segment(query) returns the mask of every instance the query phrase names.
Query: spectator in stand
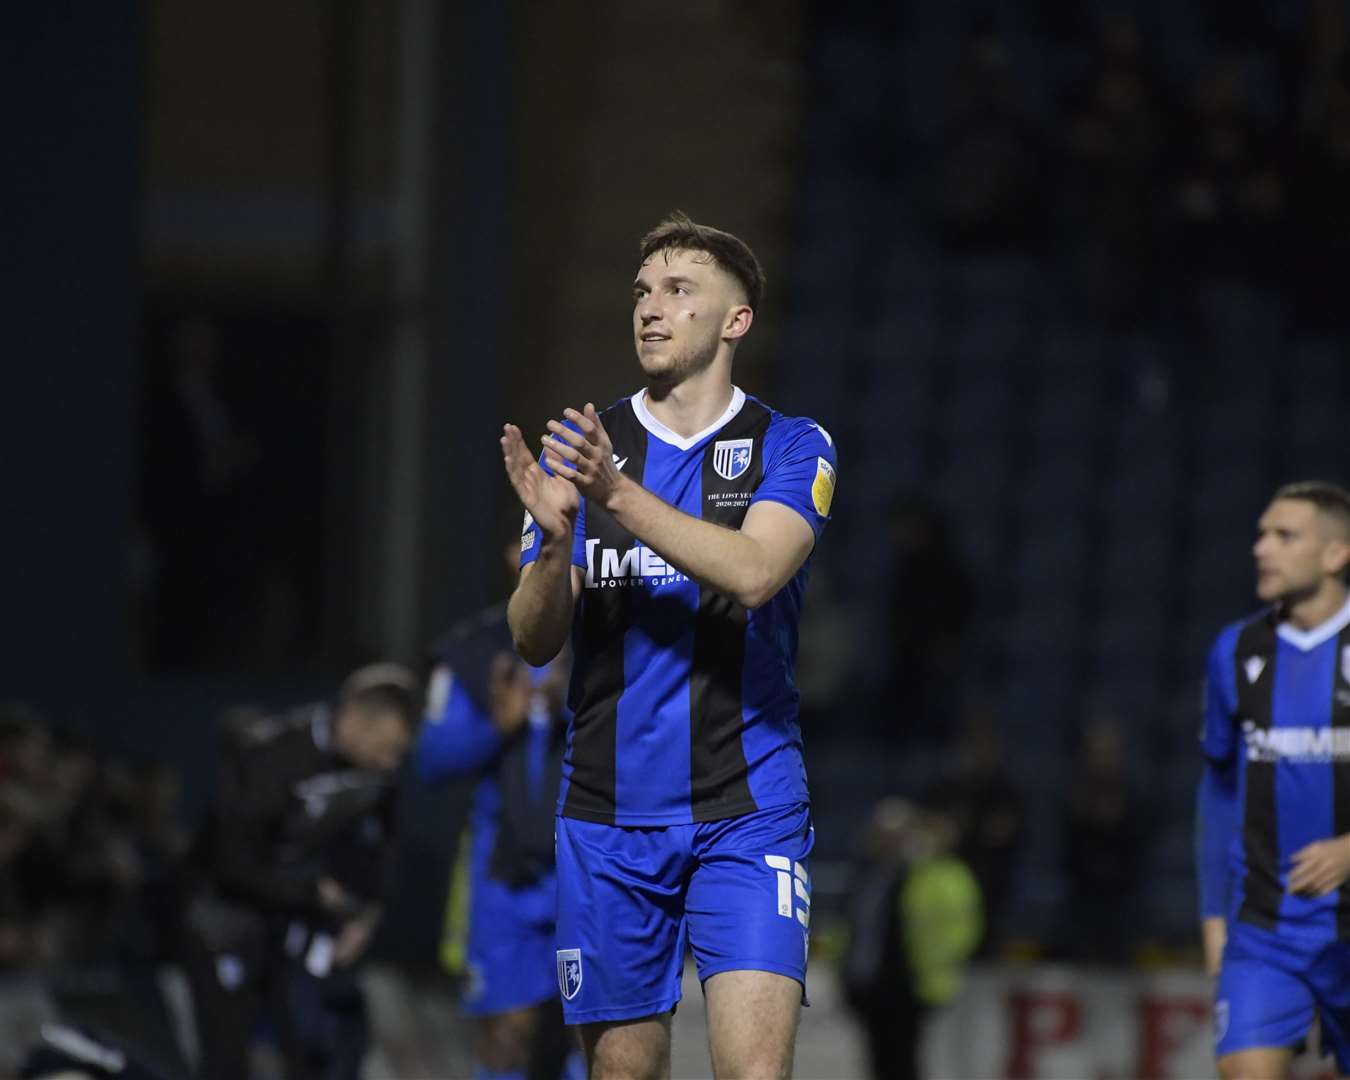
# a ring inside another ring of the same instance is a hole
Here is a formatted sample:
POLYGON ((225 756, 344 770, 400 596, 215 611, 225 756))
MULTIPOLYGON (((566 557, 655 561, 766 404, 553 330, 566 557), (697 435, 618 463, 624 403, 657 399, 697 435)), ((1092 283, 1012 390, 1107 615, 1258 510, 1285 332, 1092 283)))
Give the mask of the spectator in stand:
POLYGON ((0 790, 0 970, 33 965, 50 959, 55 951, 55 937, 43 923, 23 878, 21 857, 32 842, 39 824, 38 807, 20 787, 12 786, 0 790))
POLYGON ((903 718, 906 736, 935 741, 949 739, 956 708, 952 700, 963 665, 965 639, 974 608, 974 583, 945 517, 934 505, 922 499, 906 499, 893 507, 888 516, 888 541, 894 559, 887 613, 890 680, 889 693, 895 705, 875 733, 888 739, 896 736, 892 715, 903 718))
POLYGON ((1350 192, 1350 53, 1342 51, 1335 63, 1326 63, 1310 73, 1304 97, 1292 185, 1295 243, 1291 245, 1299 266, 1295 302, 1299 323, 1307 329, 1342 332, 1350 328, 1350 312, 1344 302, 1343 283, 1350 278, 1350 192))
POLYGON ((992 709, 986 704, 978 702, 967 708, 960 743, 955 747, 954 770, 931 788, 922 801, 947 817, 958 830, 957 853, 974 874, 984 900, 985 930, 978 952, 985 955, 997 945, 1002 917, 1025 838, 1025 810, 1022 792, 1004 764, 1004 742, 992 709))
POLYGON ((1155 197, 1164 133, 1158 82, 1144 55, 1139 31, 1131 15, 1118 13, 1104 19, 1088 80, 1074 88, 1067 103, 1066 141, 1057 217, 1070 268, 1068 279, 1082 289, 1094 315, 1123 328, 1144 314, 1152 294, 1151 272, 1155 269, 1155 197))
POLYGON ((1062 946, 1072 958, 1088 962, 1117 963, 1126 961, 1136 928, 1131 920, 1132 900, 1138 889, 1146 836, 1143 807, 1129 775, 1124 731, 1115 720, 1103 717, 1088 724, 1075 755, 1067 805, 1064 809, 1062 848, 1069 895, 1067 909, 1073 916, 1063 922, 1069 937, 1062 946))
POLYGON ((1267 281, 1278 264, 1270 258, 1277 248, 1285 207, 1285 185, 1277 165, 1276 148, 1269 133, 1258 122, 1250 105, 1247 72, 1240 58, 1228 55, 1215 63, 1197 83, 1175 143, 1172 188, 1172 207, 1181 253, 1192 274, 1202 280, 1267 281))
POLYGON ((981 24, 969 35, 956 70, 951 102, 943 128, 936 189, 937 211, 945 240, 952 246, 968 250, 1031 249, 1041 246, 1045 223, 1042 140, 1025 106, 1026 96, 1013 68, 1008 44, 990 24, 981 24))

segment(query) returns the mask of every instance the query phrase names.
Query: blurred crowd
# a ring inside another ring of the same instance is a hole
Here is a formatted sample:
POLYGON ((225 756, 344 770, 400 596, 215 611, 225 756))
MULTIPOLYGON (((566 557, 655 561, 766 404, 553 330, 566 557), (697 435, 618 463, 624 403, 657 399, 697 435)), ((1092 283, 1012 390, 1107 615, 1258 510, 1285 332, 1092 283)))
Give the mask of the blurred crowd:
POLYGON ((174 870, 187 842, 178 817, 179 775, 171 765, 107 753, 79 733, 54 727, 42 715, 21 703, 0 704, 0 970, 114 963, 154 963, 164 957, 168 944, 164 935, 176 906, 173 894, 174 870))
POLYGON ((1313 330, 1343 325, 1344 311, 1333 290, 1350 268, 1350 216, 1342 196, 1350 177, 1350 61, 1346 49, 1345 7, 1334 0, 1314 0, 1296 25, 1274 5, 1252 3, 1218 13, 1213 21, 1214 51, 1187 64, 1175 64, 1132 16, 1121 11, 1094 23, 1084 14, 1060 20, 1052 28, 1062 40, 1040 54, 1061 69, 1048 81, 1054 101, 1040 108, 1013 39, 991 22, 975 25, 965 40, 941 126, 933 192, 941 237, 954 248, 1052 253, 1062 259, 1064 285, 1082 302, 1084 315, 1123 327, 1170 312, 1160 309, 1179 294, 1166 285, 1202 281, 1285 293, 1296 321, 1313 330))

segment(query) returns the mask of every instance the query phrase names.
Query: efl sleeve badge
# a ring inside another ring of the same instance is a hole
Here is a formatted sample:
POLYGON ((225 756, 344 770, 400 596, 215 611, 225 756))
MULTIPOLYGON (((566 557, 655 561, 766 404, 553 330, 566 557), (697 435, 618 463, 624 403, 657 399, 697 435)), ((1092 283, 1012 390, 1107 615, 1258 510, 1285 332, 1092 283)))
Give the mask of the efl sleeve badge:
POLYGON ((815 509, 821 517, 828 517, 829 515, 836 484, 836 475, 834 467, 823 457, 817 457, 817 471, 812 486, 812 497, 815 509))

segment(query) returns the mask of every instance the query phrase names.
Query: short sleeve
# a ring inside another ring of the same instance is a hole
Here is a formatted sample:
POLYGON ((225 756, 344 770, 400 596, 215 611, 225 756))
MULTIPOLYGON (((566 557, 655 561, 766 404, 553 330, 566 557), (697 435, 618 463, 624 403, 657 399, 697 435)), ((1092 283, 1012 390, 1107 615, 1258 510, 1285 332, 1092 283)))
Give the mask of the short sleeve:
POLYGON ((837 479, 837 460, 835 446, 829 434, 817 424, 804 418, 792 418, 770 427, 764 442, 764 477, 751 500, 751 505, 764 501, 779 502, 797 511, 810 525, 818 539, 830 517, 837 479))
POLYGON ((1235 722, 1236 710, 1236 689, 1234 675, 1234 660, 1239 626, 1227 628, 1219 637, 1209 653, 1204 687, 1203 718, 1200 737, 1203 754, 1210 761, 1221 764, 1230 761, 1236 753, 1238 734, 1235 722))

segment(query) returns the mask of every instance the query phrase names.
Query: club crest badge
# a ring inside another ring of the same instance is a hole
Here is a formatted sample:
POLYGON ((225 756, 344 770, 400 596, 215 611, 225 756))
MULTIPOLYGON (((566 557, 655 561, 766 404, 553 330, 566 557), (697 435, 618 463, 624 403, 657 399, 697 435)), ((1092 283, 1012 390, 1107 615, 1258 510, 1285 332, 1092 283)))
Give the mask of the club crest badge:
POLYGON ((570 1001, 574 999, 581 987, 583 979, 583 970, 580 949, 557 949, 557 970, 559 990, 564 1000, 570 1001))
POLYGON ((753 438, 722 440, 715 443, 713 453, 713 464, 715 472, 726 480, 736 480, 750 468, 753 452, 753 438))

